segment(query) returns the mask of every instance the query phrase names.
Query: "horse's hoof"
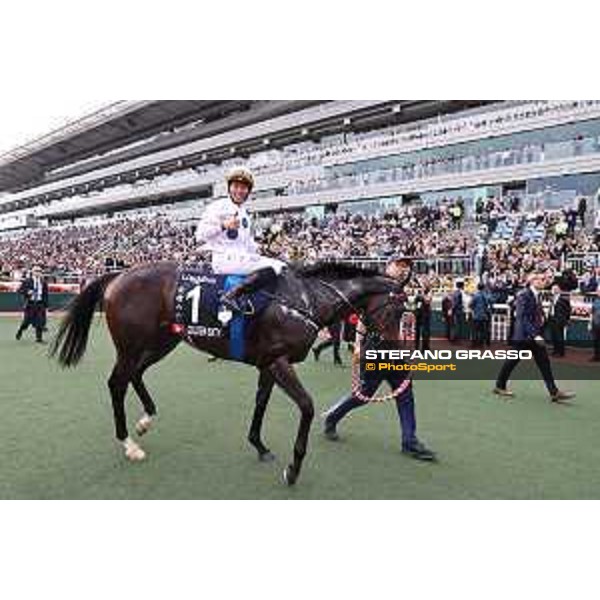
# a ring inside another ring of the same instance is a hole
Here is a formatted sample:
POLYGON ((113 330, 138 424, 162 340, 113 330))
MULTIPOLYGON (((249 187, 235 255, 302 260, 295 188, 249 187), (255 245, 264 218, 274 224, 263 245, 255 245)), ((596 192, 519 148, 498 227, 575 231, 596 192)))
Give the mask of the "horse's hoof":
POLYGON ((286 467, 283 472, 283 480, 285 484, 289 487, 293 486, 296 482, 296 475, 292 466, 291 465, 287 467, 286 467))
POLYGON ((133 441, 128 439, 124 444, 126 458, 131 462, 140 462, 146 459, 146 454, 142 448, 133 441))
POLYGON ((140 462, 146 459, 146 454, 140 447, 133 449, 129 449, 125 452, 127 459, 131 462, 140 462))
POLYGON ((153 422, 153 418, 147 415, 143 415, 137 422, 135 427, 137 435, 141 437, 147 433, 151 429, 153 422))
POLYGON ((259 455, 259 461, 264 463, 268 463, 276 461, 276 457, 272 452, 268 451, 267 451, 259 455))

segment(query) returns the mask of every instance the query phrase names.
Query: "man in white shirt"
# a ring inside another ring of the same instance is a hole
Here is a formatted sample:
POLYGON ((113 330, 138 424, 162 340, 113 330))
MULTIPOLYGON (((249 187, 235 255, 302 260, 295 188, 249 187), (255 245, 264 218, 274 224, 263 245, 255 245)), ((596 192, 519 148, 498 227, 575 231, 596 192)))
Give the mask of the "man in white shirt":
POLYGON ((257 245, 252 236, 251 218, 244 205, 254 188, 254 175, 245 167, 234 167, 226 177, 228 197, 214 202, 207 207, 196 230, 196 240, 202 244, 201 249, 212 252, 212 266, 215 273, 248 275, 243 281, 223 295, 222 300, 225 305, 237 311, 242 310, 236 301, 239 296, 253 292, 273 282, 285 266, 284 262, 259 255, 257 245))

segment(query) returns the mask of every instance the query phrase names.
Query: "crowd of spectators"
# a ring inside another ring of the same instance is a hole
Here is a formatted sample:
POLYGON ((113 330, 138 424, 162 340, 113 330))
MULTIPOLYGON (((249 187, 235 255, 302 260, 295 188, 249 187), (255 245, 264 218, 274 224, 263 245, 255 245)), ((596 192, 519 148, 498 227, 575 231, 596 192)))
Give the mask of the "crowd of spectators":
MULTIPOLYGON (((500 289, 522 284, 528 272, 541 263, 558 270, 568 255, 600 252, 599 232, 589 233, 581 226, 585 218, 578 206, 560 211, 540 211, 523 214, 518 198, 489 198, 476 203, 473 219, 466 219, 464 201, 460 198, 444 199, 433 205, 405 205, 372 214, 340 210, 319 217, 296 213, 284 213, 255 219, 257 240, 263 253, 291 262, 309 263, 321 260, 379 260, 394 256, 414 257, 420 259, 414 283, 438 289, 451 288, 454 278, 465 275, 482 276, 500 289), (493 236, 502 221, 515 218, 515 224, 509 238, 493 236), (531 220, 541 229, 541 237, 533 240, 523 234, 531 220)), ((114 219, 83 225, 77 224, 53 228, 38 229, 16 236, 0 238, 0 274, 7 278, 16 278, 22 270, 38 264, 51 278, 76 280, 97 275, 107 270, 166 260, 192 264, 203 260, 194 238, 194 224, 181 222, 165 215, 151 214, 143 217, 114 219)))
POLYGON ((121 268, 147 262, 156 262, 164 260, 174 260, 180 262, 194 262, 199 258, 193 235, 193 228, 162 217, 121 219, 83 225, 72 225, 54 228, 37 229, 21 235, 0 239, 0 274, 7 278, 17 278, 19 273, 36 265, 40 266, 49 277, 58 279, 71 278, 75 280, 94 276, 111 269, 121 268))
POLYGON ((460 225, 464 215, 464 209, 460 204, 452 202, 431 206, 408 206, 370 215, 342 212, 327 215, 321 218, 289 215, 284 214, 260 220, 259 238, 265 252, 279 256, 290 261, 313 261, 325 259, 338 259, 362 257, 367 259, 394 256, 408 256, 431 257, 443 255, 463 255, 468 253, 475 242, 475 233, 473 229, 461 229, 460 225))
MULTIPOLYGON (((280 257, 290 262, 312 262, 325 259, 370 258, 375 259, 394 255, 428 257, 468 254, 476 241, 474 228, 462 228, 464 207, 460 199, 452 202, 445 201, 435 206, 409 206, 370 215, 342 211, 319 218, 288 214, 256 219, 256 236, 262 252, 280 257)), ((108 269, 164 260, 172 260, 183 263, 198 262, 201 258, 193 234, 194 226, 163 216, 154 215, 145 217, 116 219, 89 224, 37 229, 17 236, 0 238, 0 272, 7 278, 35 264, 40 266, 50 275, 58 278, 68 276, 75 278, 95 275, 108 269)))

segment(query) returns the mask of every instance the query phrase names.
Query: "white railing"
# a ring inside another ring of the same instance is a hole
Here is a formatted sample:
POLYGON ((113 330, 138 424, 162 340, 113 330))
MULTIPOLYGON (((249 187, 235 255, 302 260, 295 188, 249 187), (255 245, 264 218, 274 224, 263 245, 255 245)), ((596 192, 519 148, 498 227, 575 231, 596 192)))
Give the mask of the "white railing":
MULTIPOLYGON (((428 258, 423 258, 419 257, 411 258, 413 265, 413 273, 418 274, 453 275, 458 277, 474 275, 474 257, 467 255, 444 255, 428 258)), ((348 264, 360 267, 380 267, 385 265, 390 259, 390 257, 350 257, 341 259, 331 258, 324 259, 325 262, 331 262, 348 264)))
POLYGON ((587 253, 575 253, 566 257, 565 264, 566 267, 574 270, 579 275, 589 268, 596 268, 600 267, 600 252, 589 252, 587 253))

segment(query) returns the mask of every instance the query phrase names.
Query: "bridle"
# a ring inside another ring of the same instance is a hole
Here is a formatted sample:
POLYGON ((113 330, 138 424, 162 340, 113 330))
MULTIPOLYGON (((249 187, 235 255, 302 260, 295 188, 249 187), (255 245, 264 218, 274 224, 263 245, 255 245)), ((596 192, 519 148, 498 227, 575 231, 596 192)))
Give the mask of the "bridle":
MULTIPOLYGON (((329 282, 321 279, 316 279, 320 284, 334 293, 351 312, 360 315, 361 320, 367 329, 367 333, 375 333, 382 335, 383 333, 378 325, 373 319, 373 317, 391 305, 396 303, 398 299, 398 293, 389 291, 385 302, 371 310, 367 309, 362 309, 351 302, 347 296, 335 286, 329 282)), ((399 286, 398 282, 389 277, 388 280, 393 281, 395 286, 399 286)))
MULTIPOLYGON (((360 374, 360 361, 353 358, 351 382, 351 386, 352 396, 364 403, 381 403, 390 400, 396 400, 409 388, 412 383, 412 376, 409 374, 400 385, 387 394, 368 396, 361 391, 363 386, 360 374)), ((319 280, 320 283, 335 293, 342 301, 347 306, 356 314, 362 315, 361 320, 366 329, 366 333, 362 334, 363 338, 372 333, 383 336, 381 329, 376 323, 371 320, 373 316, 397 301, 397 293, 393 292, 388 292, 386 301, 372 310, 360 310, 352 304, 345 294, 344 294, 333 285, 323 280, 319 280)), ((408 282, 412 273, 412 269, 400 285, 394 279, 394 283, 403 289, 408 282)))
MULTIPOLYGON (((397 292, 388 292, 388 298, 384 304, 372 310, 366 310, 359 307, 352 303, 348 297, 333 284, 321 278, 314 278, 318 283, 325 288, 333 292, 341 302, 341 307, 347 307, 350 312, 361 315, 361 319, 368 331, 375 331, 382 335, 382 331, 372 319, 372 316, 377 314, 386 308, 397 300, 397 292)), ((298 317, 317 332, 321 330, 326 325, 316 318, 314 308, 314 297, 310 286, 304 286, 309 297, 309 306, 301 306, 296 303, 290 302, 288 298, 282 296, 263 289, 260 293, 279 304, 294 316, 298 317)), ((410 276, 400 283, 397 280, 387 276, 379 276, 390 281, 396 287, 401 287, 405 285, 410 276)), ((339 308, 335 307, 334 313, 339 313, 339 308)))
MULTIPOLYGON (((398 300, 398 292, 388 291, 386 301, 372 309, 362 309, 352 302, 344 293, 331 283, 320 278, 316 278, 318 283, 335 294, 342 307, 346 307, 353 313, 358 314, 366 330, 363 337, 373 333, 383 337, 383 332, 379 326, 374 320, 374 316, 378 314, 392 304, 396 304, 398 300)), ((397 387, 389 393, 379 396, 375 395, 370 397, 362 393, 362 383, 360 375, 360 362, 353 359, 351 389, 353 396, 365 403, 378 403, 396 399, 404 393, 412 383, 412 379, 410 375, 397 387)), ((303 320, 317 332, 323 328, 324 324, 318 322, 311 306, 307 308, 292 304, 288 300, 270 292, 260 290, 266 296, 277 302, 289 311, 303 320)), ((391 277, 382 276, 393 282, 395 287, 402 289, 408 282, 412 273, 412 269, 401 283, 391 277)), ((312 303, 313 298, 311 289, 307 287, 307 292, 312 303)), ((338 312, 337 307, 334 312, 338 312)))
MULTIPOLYGON (((399 294, 392 291, 388 292, 386 302, 372 310, 361 309, 357 307, 349 300, 347 296, 331 283, 319 278, 317 280, 320 284, 334 292, 337 297, 341 299, 343 304, 350 308, 352 312, 361 315, 361 319, 368 333, 375 333, 383 335, 380 327, 373 321, 372 317, 388 307, 391 304, 397 302, 399 294)), ((401 280, 391 276, 384 274, 379 275, 379 277, 390 282, 396 288, 403 291, 409 282, 413 274, 413 265, 410 261, 408 271, 401 280)))

